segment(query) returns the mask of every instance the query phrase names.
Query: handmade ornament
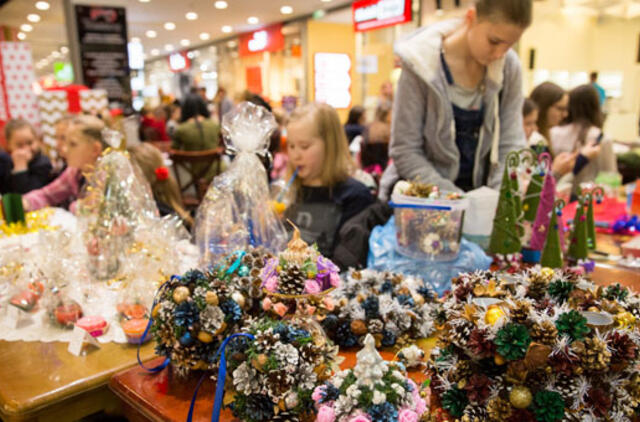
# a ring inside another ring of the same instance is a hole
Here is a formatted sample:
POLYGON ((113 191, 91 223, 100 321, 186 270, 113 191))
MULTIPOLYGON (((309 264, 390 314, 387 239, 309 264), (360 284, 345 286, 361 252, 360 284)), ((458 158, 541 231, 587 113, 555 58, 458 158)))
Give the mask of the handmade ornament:
POLYGON ((50 320, 53 324, 62 328, 72 329, 77 321, 83 316, 83 311, 80 305, 74 300, 70 298, 67 292, 56 287, 53 291, 48 299, 47 312, 50 320))
POLYGON ((551 156, 547 153, 543 153, 538 156, 538 166, 533 170, 532 175, 523 200, 523 220, 533 223, 536 218, 541 197, 541 193, 544 189, 543 187, 546 177, 549 173, 551 162, 551 156))
POLYGON ((565 203, 561 200, 557 200, 552 210, 543 250, 541 258, 541 265, 548 268, 562 268, 564 263, 562 249, 561 245, 563 240, 560 234, 560 227, 562 224, 559 220, 562 214, 562 208, 565 203))
POLYGON ((94 316, 85 316, 79 319, 75 323, 75 325, 84 330, 88 332, 91 336, 95 337, 99 337, 105 334, 108 328, 108 323, 103 316, 92 315, 94 316))
POLYGON ((569 240, 568 258, 573 261, 584 260, 588 257, 588 235, 587 218, 584 212, 584 208, 586 200, 587 199, 581 196, 578 200, 578 204, 573 222, 573 229, 571 232, 569 240))
POLYGON ((419 387, 407 377, 406 372, 403 365, 384 361, 377 351, 375 345, 375 341, 372 335, 368 334, 364 341, 364 348, 357 353, 357 362, 355 368, 339 372, 329 380, 315 388, 312 397, 318 410, 317 422, 334 421, 363 422, 381 421, 385 422, 400 421, 418 421, 422 416, 426 415, 428 403, 421 397, 419 387))
POLYGON ((506 256, 510 254, 520 254, 521 246, 519 231, 519 224, 515 197, 518 193, 514 191, 510 172, 509 168, 515 168, 519 165, 519 160, 517 152, 512 152, 507 156, 500 193, 500 199, 498 203, 489 249, 490 253, 506 256))
POLYGON ((151 334, 147 330, 149 320, 145 318, 139 319, 129 319, 121 323, 122 328, 124 332, 128 342, 131 344, 141 344, 147 342, 151 338, 151 334), (145 337, 145 332, 147 333, 145 337))
POLYGON ((596 241, 595 228, 594 214, 593 201, 595 196, 597 203, 601 203, 604 196, 604 191, 601 187, 597 187, 589 191, 586 195, 587 207, 587 218, 586 222, 587 228, 587 242, 589 250, 596 250, 596 241))

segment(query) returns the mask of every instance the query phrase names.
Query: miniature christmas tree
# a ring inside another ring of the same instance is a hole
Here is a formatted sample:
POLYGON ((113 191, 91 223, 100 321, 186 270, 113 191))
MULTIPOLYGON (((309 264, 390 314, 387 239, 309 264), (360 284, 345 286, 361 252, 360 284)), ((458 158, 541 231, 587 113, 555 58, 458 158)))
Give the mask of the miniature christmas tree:
POLYGON ((7 224, 16 223, 20 223, 25 224, 25 216, 22 199, 22 195, 13 193, 9 193, 2 196, 2 206, 3 210, 0 212, 0 216, 3 216, 7 224))
POLYGON ((530 244, 532 250, 542 250, 544 246, 551 219, 554 210, 555 190, 555 179, 551 172, 548 172, 544 180, 544 186, 539 196, 539 203, 533 228, 532 238, 530 244))
POLYGON ((588 202, 587 217, 587 242, 589 250, 596 250, 596 245, 595 222, 594 218, 593 199, 595 195, 597 203, 600 203, 604 194, 604 193, 601 187, 595 187, 592 191, 588 193, 587 198, 588 202))
POLYGON ((535 169, 525 195, 523 204, 524 220, 532 223, 535 221, 540 200, 540 193, 543 188, 543 184, 545 180, 545 175, 548 171, 548 167, 550 162, 550 157, 548 153, 544 153, 539 156, 539 171, 535 169))
POLYGON ((507 157, 507 161, 504 171, 499 200, 490 241, 489 251, 494 254, 500 254, 505 255, 520 252, 521 246, 516 209, 514 198, 516 194, 513 189, 513 184, 510 178, 509 167, 517 167, 518 159, 518 152, 512 152, 507 157))
POLYGON ((588 237, 586 217, 584 213, 585 198, 579 198, 575 216, 573 222, 573 230, 570 236, 570 244, 568 254, 569 258, 576 260, 586 259, 588 255, 588 250, 587 241, 588 237))
POLYGON ((541 262, 540 262, 543 267, 556 268, 561 268, 563 264, 562 250, 560 244, 560 238, 558 230, 558 216, 561 216, 561 209, 564 201, 558 200, 556 203, 551 213, 551 217, 547 233, 546 240, 542 254, 541 262))

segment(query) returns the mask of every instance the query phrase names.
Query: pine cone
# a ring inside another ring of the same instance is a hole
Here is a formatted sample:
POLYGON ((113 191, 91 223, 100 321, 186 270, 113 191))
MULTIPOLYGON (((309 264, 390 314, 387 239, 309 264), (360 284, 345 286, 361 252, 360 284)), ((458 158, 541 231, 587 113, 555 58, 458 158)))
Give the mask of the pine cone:
POLYGON ((506 420, 511 416, 512 412, 512 407, 509 402, 499 397, 490 400, 487 404, 487 409, 489 420, 493 422, 502 422, 506 420))
POLYGON ((541 324, 533 324, 530 330, 530 334, 533 341, 547 345, 554 345, 556 341, 557 335, 557 330, 554 323, 548 320, 544 320, 541 324))
POLYGON ((638 349, 636 345, 627 334, 617 332, 613 332, 608 339, 608 346, 612 352, 611 361, 612 365, 617 365, 619 366, 627 363, 632 360, 635 360, 638 354, 638 349))
POLYGON ((583 341, 577 341, 572 344, 574 350, 580 359, 580 365, 586 372, 602 372, 607 370, 611 359, 611 353, 607 348, 607 344, 597 338, 588 338, 583 341))
POLYGON ((456 298, 459 302, 465 302, 469 294, 473 296, 473 288, 471 284, 469 283, 463 283, 465 284, 461 284, 455 289, 454 294, 456 298))
POLYGON ((517 323, 524 324, 528 321, 531 308, 530 303, 525 301, 516 301, 514 308, 510 311, 511 320, 517 323))
POLYGON ((289 295, 299 295, 304 292, 306 276, 300 268, 296 265, 290 265, 283 274, 280 274, 279 287, 279 293, 289 295))
POLYGON ((299 422, 300 420, 297 416, 291 413, 287 412, 282 412, 270 419, 271 422, 299 422))
POLYGON ((554 386, 556 391, 560 393, 565 401, 569 407, 574 401, 579 392, 578 389, 578 382, 577 378, 571 377, 564 374, 560 374, 556 377, 554 386))
POLYGON ((462 418, 459 420, 462 422, 485 422, 488 418, 488 414, 485 406, 480 405, 475 405, 469 404, 465 409, 462 418))
POLYGON ((594 414, 597 416, 602 417, 608 414, 609 409, 611 408, 612 402, 611 398, 608 393, 603 390, 598 388, 595 388, 588 391, 586 401, 594 411, 594 414))
POLYGON ((467 347, 472 354, 480 358, 483 358, 491 356, 495 353, 495 347, 494 343, 486 338, 487 334, 486 330, 474 329, 471 333, 469 339, 467 343, 467 347))
POLYGON ((461 322, 461 323, 451 327, 451 328, 448 332, 448 340, 452 343, 462 348, 466 346, 467 342, 470 337, 471 333, 475 328, 475 324, 465 320, 461 322))
POLYGON ((548 281, 543 276, 539 274, 534 273, 530 275, 529 284, 527 295, 532 298, 538 300, 544 297, 546 293, 548 285, 548 281))
POLYGON ((456 382, 456 383, 462 380, 466 379, 471 376, 474 372, 470 361, 466 360, 460 360, 457 364, 451 376, 452 381, 456 382))
POLYGON ((368 329, 369 333, 373 334, 377 334, 382 333, 382 332, 384 328, 384 323, 379 319, 374 319, 368 322, 368 329))
POLYGON ((270 371, 267 375, 267 380, 268 390, 269 396, 275 399, 279 400, 289 389, 291 385, 292 380, 290 374, 289 376, 285 370, 276 370, 270 371))

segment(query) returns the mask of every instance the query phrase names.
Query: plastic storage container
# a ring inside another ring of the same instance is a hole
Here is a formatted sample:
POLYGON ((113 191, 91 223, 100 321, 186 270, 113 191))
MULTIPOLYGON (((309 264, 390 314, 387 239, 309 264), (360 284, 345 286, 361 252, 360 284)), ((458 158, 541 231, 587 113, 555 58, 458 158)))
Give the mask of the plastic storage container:
POLYGON ((394 209, 396 227, 397 249, 399 253, 413 258, 437 261, 451 261, 457 259, 459 251, 464 215, 469 203, 467 199, 448 200, 444 199, 429 199, 413 197, 394 193, 390 204, 394 209))

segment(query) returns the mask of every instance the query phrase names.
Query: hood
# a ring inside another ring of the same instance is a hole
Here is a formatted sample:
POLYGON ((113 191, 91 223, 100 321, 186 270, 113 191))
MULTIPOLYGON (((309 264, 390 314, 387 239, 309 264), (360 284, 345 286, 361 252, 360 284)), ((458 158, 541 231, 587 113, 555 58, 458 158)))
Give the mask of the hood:
MULTIPOLYGON (((432 84, 434 80, 440 77, 440 53, 442 46, 443 37, 453 32, 463 23, 462 19, 455 19, 439 22, 422 28, 410 34, 405 38, 400 40, 395 44, 394 51, 402 60, 407 65, 421 78, 428 84, 432 84)), ((487 68, 487 80, 496 85, 498 90, 502 87, 504 77, 503 72, 506 56, 489 64, 487 68)))

